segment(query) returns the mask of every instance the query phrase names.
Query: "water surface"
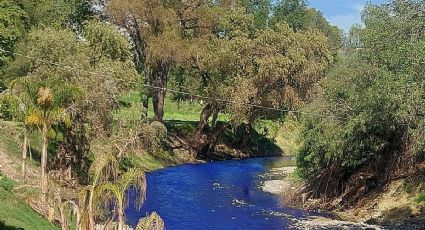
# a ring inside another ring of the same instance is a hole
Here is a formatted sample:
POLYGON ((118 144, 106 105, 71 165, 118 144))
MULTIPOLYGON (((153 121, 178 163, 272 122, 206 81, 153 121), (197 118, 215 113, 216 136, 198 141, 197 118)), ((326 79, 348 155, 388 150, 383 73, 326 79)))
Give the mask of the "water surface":
POLYGON ((147 174, 147 200, 140 212, 130 206, 126 211, 126 216, 129 224, 133 226, 137 225, 139 219, 149 212, 156 211, 164 220, 167 229, 189 230, 194 229, 218 229, 222 230, 229 229, 284 229, 290 226, 293 220, 318 214, 291 208, 281 207, 277 196, 264 192, 258 187, 261 182, 261 174, 265 173, 270 167, 280 166, 289 162, 290 158, 260 158, 236 161, 229 161, 190 165, 184 165, 158 170, 147 174))

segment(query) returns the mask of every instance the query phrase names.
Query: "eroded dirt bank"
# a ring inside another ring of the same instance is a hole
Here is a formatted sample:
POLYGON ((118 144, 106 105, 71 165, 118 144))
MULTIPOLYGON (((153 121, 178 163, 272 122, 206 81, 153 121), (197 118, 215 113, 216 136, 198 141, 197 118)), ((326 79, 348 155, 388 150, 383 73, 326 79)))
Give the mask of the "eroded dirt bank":
MULTIPOLYGON (((364 198, 356 205, 344 210, 340 209, 336 209, 328 211, 334 218, 317 217, 298 221, 293 227, 297 229, 425 229, 424 205, 415 201, 414 191, 406 192, 406 185, 404 180, 399 180, 391 183, 379 193, 374 194, 364 198)), ((306 200, 301 197, 301 202, 297 203, 287 203, 289 196, 304 196, 298 192, 304 187, 302 182, 293 177, 293 173, 297 168, 293 166, 273 168, 261 176, 264 179, 260 186, 264 191, 281 196, 282 205, 287 205, 294 206, 298 208, 310 209, 317 206, 318 200, 306 200)))

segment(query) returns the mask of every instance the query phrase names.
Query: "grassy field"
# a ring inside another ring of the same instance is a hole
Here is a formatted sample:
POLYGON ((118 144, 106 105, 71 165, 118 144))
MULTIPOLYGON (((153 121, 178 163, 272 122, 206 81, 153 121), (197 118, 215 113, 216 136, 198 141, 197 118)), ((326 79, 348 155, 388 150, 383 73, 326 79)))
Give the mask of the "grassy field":
MULTIPOLYGON (((24 129, 21 123, 0 120, 0 151, 2 151, 11 159, 17 161, 21 161, 21 152, 22 154, 21 144, 23 140, 23 134, 24 129)), ((36 129, 28 134, 29 139, 31 147, 32 159, 30 158, 28 152, 27 163, 28 167, 32 167, 32 168, 40 166, 39 159, 39 154, 41 147, 41 141, 39 132, 36 129)))
MULTIPOLYGON (((2 174, 1 170, 8 170, 7 174, 19 178, 20 169, 19 165, 21 154, 21 148, 20 144, 22 140, 22 134, 23 128, 19 123, 4 121, 0 121, 0 148, 1 156, 6 157, 5 159, 2 159, 0 170, 0 229, 18 229, 39 230, 59 229, 39 215, 33 210, 23 201, 19 197, 15 196, 17 192, 13 190, 13 187, 16 183, 2 174)), ((36 148, 39 144, 38 132, 33 132, 30 136, 31 143, 34 148, 34 157, 38 156, 36 148)), ((27 158, 28 166, 34 170, 37 170, 39 163, 38 161, 27 158)))
POLYGON ((27 204, 16 197, 13 194, 10 190, 13 185, 13 183, 10 179, 6 178, 0 174, 0 229, 9 230, 15 229, 36 230, 42 230, 59 229, 44 218, 40 216, 27 205, 27 204))
MULTIPOLYGON (((184 101, 180 103, 175 102, 169 97, 165 98, 164 115, 164 120, 169 121, 175 120, 182 121, 198 121, 200 113, 202 110, 202 105, 195 101, 193 102, 184 101)), ((121 104, 125 106, 121 106, 119 111, 114 115, 115 119, 140 119, 141 115, 142 108, 140 104, 140 96, 138 92, 132 92, 127 94, 120 97, 121 104)), ((148 114, 149 118, 153 117, 152 105, 150 100, 148 114)))

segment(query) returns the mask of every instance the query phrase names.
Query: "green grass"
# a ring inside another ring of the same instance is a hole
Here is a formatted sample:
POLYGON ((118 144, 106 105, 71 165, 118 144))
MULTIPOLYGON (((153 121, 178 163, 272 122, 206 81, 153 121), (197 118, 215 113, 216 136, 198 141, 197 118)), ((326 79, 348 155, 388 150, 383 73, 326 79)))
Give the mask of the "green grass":
POLYGON ((12 189, 14 182, 0 174, 0 229, 17 229, 40 230, 59 229, 44 218, 40 216, 26 204, 18 198, 13 195, 12 189))
MULTIPOLYGON (((21 143, 23 140, 23 128, 21 124, 16 122, 6 121, 0 120, 0 150, 4 151, 7 155, 15 159, 21 159, 21 155, 22 151, 21 147, 21 143)), ((33 158, 37 158, 41 144, 40 135, 37 130, 29 133, 29 138, 31 145, 33 158)), ((28 166, 33 167, 37 167, 41 164, 36 160, 30 159, 28 154, 28 166)))
POLYGON ((425 202, 425 192, 420 193, 416 198, 415 201, 419 203, 425 202))
POLYGON ((294 156, 298 151, 301 145, 299 141, 299 137, 301 129, 299 124, 296 120, 288 119, 283 122, 282 121, 278 122, 277 121, 265 120, 258 123, 255 128, 258 132, 266 136, 270 139, 274 141, 283 151, 285 155, 290 156, 294 156))
POLYGON ((12 227, 25 229, 32 230, 40 230, 59 229, 48 221, 39 215, 34 211, 26 204, 15 197, 9 192, 4 189, 5 188, 0 188, 0 221, 7 227, 2 227, 5 229, 13 229, 12 227))
MULTIPOLYGON (((165 100, 164 111, 164 121, 171 121, 175 120, 180 121, 199 121, 199 117, 203 107, 201 104, 195 101, 191 102, 189 101, 185 101, 178 103, 172 99, 170 94, 165 100)), ((140 104, 140 97, 138 92, 133 92, 123 95, 119 99, 121 103, 119 111, 115 114, 114 119, 125 119, 129 120, 140 119, 141 113, 142 108, 140 104)), ((153 116, 152 104, 150 100, 148 114, 149 119, 153 116)), ((223 114, 218 118, 223 121, 227 119, 226 115, 223 114)))
POLYGON ((146 154, 132 154, 125 158, 123 163, 125 167, 136 167, 134 166, 140 167, 148 171, 151 171, 163 168, 167 166, 167 165, 160 161, 160 159, 153 156, 145 153, 146 154))

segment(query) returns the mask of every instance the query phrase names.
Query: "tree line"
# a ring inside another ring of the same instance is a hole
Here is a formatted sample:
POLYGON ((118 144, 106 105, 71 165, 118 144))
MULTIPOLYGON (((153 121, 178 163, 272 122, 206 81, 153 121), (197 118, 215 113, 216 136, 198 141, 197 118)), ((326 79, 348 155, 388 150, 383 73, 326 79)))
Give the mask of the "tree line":
MULTIPOLYGON (((341 43, 340 31, 325 20, 320 12, 310 8, 301 0, 263 1, 205 1, 121 0, 99 1, 77 0, 67 1, 45 0, 6 0, 1 2, 0 85, 4 91, 0 97, 0 118, 22 122, 24 130, 22 153, 22 178, 26 177, 26 164, 29 145, 28 132, 38 132, 41 140, 41 178, 40 187, 43 204, 53 203, 63 229, 70 227, 67 218, 69 207, 77 210, 77 228, 94 229, 96 222, 111 223, 117 215, 119 229, 123 228, 125 221, 123 210, 128 203, 126 189, 139 188, 138 205, 143 203, 146 184, 143 171, 124 162, 129 153, 136 151, 148 152, 156 150, 167 131, 163 123, 166 88, 178 86, 180 90, 211 98, 223 98, 237 103, 224 103, 213 100, 205 101, 198 125, 193 135, 192 149, 195 154, 210 148, 227 127, 244 123, 251 125, 260 119, 273 119, 282 115, 272 111, 244 105, 251 104, 285 110, 299 108, 313 99, 317 89, 317 83, 324 75, 329 66, 335 62, 341 43), (142 96, 141 102, 146 112, 151 100, 154 113, 152 120, 144 116, 138 122, 130 124, 113 119, 120 95, 139 88, 142 96), (66 200, 62 195, 62 188, 70 187, 74 179, 80 186, 78 198, 66 200), (218 122, 217 118, 221 112, 229 115, 229 122, 218 122), (116 207, 112 213, 102 212, 112 206, 116 207), (53 186, 58 180, 62 186, 53 186)), ((141 221, 141 225, 164 226, 156 213, 141 221)), ((189 99, 175 92, 174 98, 189 99)))
POLYGON ((344 52, 325 78, 320 83, 321 89, 315 100, 307 106, 306 113, 301 119, 303 125, 301 150, 296 158, 300 175, 307 179, 309 185, 303 191, 310 198, 322 200, 321 206, 325 208, 342 207, 349 207, 366 195, 384 188, 389 182, 399 179, 407 178, 415 184, 422 182, 424 177, 423 164, 425 157, 425 35, 425 5, 423 1, 407 0, 395 0, 388 3, 378 5, 368 4, 362 14, 363 26, 353 26, 345 41, 344 52), (307 114, 311 112, 325 115, 320 117, 307 114))

